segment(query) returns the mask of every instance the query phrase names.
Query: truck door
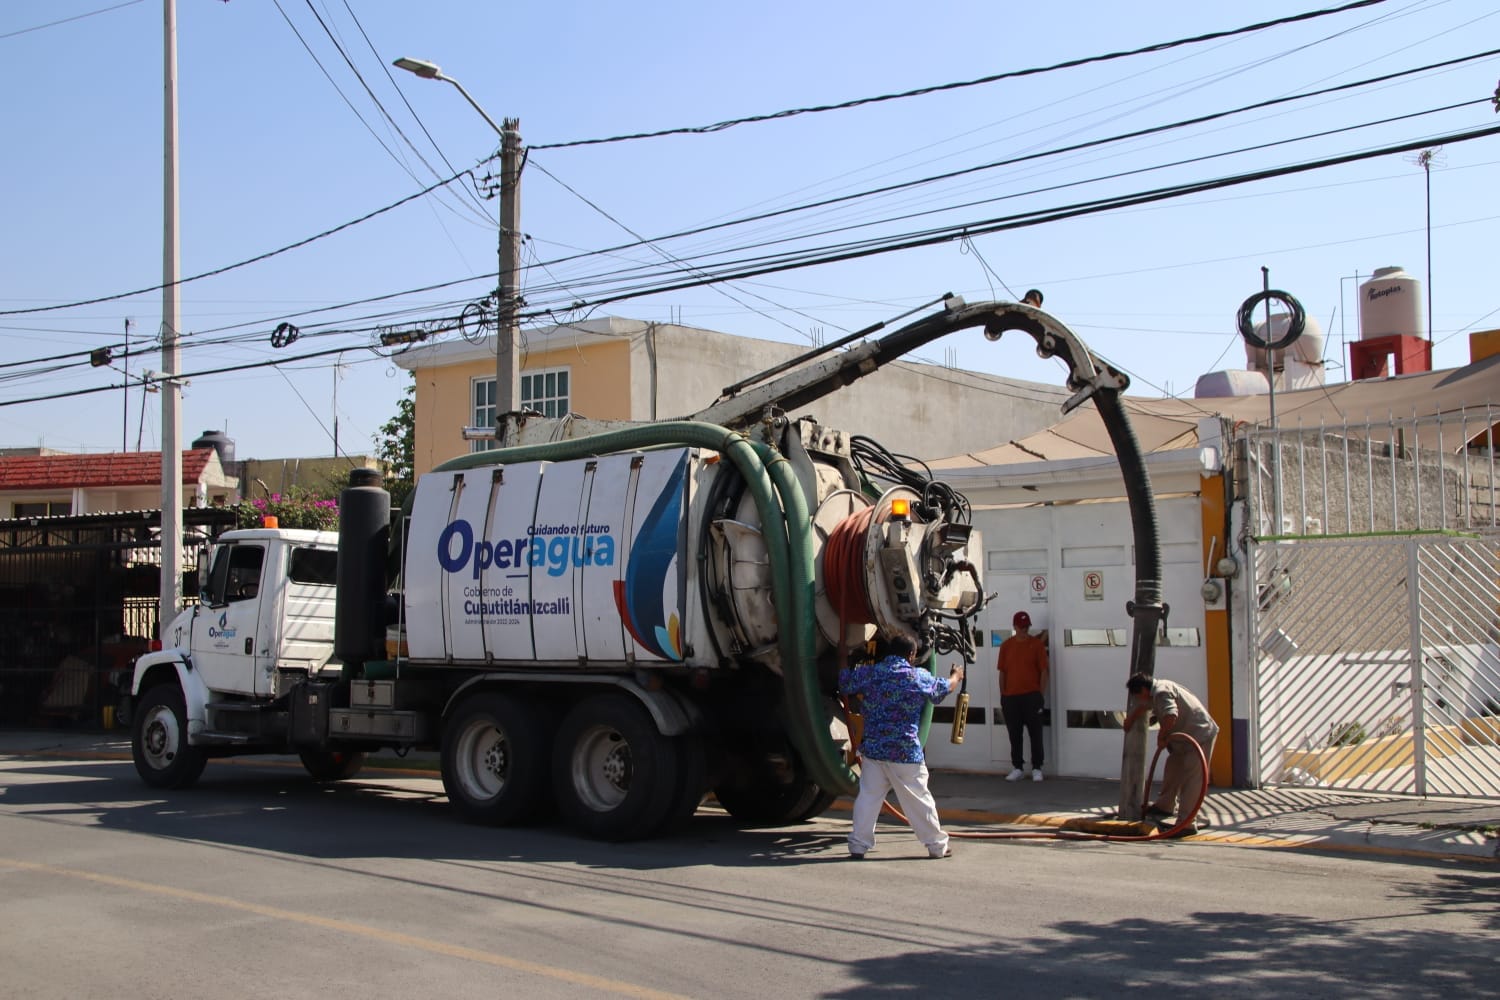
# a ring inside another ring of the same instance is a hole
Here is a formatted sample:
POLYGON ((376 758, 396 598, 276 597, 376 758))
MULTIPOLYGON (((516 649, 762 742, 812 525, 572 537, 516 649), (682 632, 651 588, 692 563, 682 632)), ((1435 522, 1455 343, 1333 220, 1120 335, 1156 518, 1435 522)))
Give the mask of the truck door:
POLYGON ((263 543, 248 541, 224 545, 216 551, 207 586, 202 596, 202 604, 194 618, 190 649, 194 665, 211 691, 250 694, 255 693, 259 650, 257 630, 260 623, 262 576, 266 553, 263 543))

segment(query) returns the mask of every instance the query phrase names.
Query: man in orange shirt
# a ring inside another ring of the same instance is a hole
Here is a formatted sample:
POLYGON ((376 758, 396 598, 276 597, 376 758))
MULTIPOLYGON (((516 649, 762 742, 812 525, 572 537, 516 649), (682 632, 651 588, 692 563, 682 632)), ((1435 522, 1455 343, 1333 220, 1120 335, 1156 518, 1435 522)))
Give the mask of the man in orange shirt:
POLYGON ((1026 774, 1023 764, 1023 727, 1030 737, 1032 781, 1043 781, 1042 767, 1044 760, 1043 716, 1049 669, 1045 636, 1029 634, 1031 619, 1026 611, 1018 611, 1013 618, 1014 634, 1000 645, 997 666, 1001 682, 1001 707, 1010 742, 1013 769, 1007 776, 1006 781, 1021 781, 1026 774))

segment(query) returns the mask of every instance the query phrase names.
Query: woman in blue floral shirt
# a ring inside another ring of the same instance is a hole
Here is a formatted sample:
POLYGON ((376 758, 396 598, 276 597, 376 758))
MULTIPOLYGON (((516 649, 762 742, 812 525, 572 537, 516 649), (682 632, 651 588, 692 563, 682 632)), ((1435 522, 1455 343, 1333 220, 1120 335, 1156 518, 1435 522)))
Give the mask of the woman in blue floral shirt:
POLYGON ((942 830, 934 800, 928 788, 928 772, 918 731, 924 705, 939 702, 963 679, 963 666, 955 665, 946 681, 911 664, 917 646, 909 636, 898 634, 888 641, 889 654, 877 662, 862 664, 840 671, 839 691, 862 702, 857 708, 864 720, 863 737, 859 749, 862 761, 859 791, 853 809, 853 824, 848 840, 849 857, 861 860, 876 842, 875 826, 887 794, 893 788, 913 831, 933 859, 950 856, 949 836, 942 830))

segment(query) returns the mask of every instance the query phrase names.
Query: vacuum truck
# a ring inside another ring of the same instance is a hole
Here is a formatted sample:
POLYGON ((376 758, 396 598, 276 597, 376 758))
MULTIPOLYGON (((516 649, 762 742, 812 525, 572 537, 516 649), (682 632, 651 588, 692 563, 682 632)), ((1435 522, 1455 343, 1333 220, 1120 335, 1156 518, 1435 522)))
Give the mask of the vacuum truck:
MULTIPOLYGON (((949 296, 939 312, 881 338, 847 346, 877 326, 728 388, 716 403, 686 419, 610 428, 510 414, 494 432, 505 446, 456 458, 421 476, 404 508, 394 511, 376 472, 357 469, 342 497, 338 533, 260 527, 221 534, 200 570, 201 599, 166 625, 159 649, 138 658, 126 704, 136 770, 150 787, 183 788, 196 782, 211 757, 296 753, 314 780, 352 778, 372 751, 438 751, 445 794, 463 819, 499 826, 555 817, 585 835, 614 841, 654 836, 684 823, 710 790, 728 813, 747 822, 776 824, 812 818, 857 786, 849 714, 835 691, 839 667, 878 636, 911 635, 929 663, 938 655, 975 656, 971 620, 983 608, 982 545, 964 496, 870 439, 785 414, 947 332, 980 325, 992 339, 1018 328, 1070 367, 1071 408, 1091 397, 1134 447, 1116 397, 1127 382, 1030 301, 971 305, 949 296)), ((1136 594, 1144 619, 1160 609, 1159 584, 1136 594)))

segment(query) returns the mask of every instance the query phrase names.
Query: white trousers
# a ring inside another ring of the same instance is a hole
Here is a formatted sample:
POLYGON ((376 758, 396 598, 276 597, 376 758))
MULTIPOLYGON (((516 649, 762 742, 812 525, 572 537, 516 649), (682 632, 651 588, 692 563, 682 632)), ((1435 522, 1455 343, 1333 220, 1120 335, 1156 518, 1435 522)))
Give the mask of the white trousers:
POLYGON ((935 802, 928 788, 928 770, 925 762, 905 763, 883 761, 866 758, 861 763, 860 788, 853 807, 852 827, 848 839, 850 853, 864 854, 874 847, 876 840, 876 826, 882 806, 889 791, 894 788, 901 810, 906 816, 915 835, 931 855, 941 855, 948 849, 949 837, 941 828, 935 802))

